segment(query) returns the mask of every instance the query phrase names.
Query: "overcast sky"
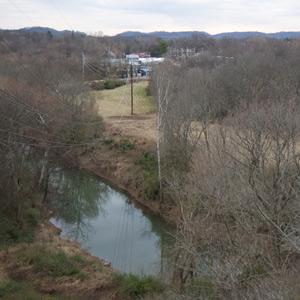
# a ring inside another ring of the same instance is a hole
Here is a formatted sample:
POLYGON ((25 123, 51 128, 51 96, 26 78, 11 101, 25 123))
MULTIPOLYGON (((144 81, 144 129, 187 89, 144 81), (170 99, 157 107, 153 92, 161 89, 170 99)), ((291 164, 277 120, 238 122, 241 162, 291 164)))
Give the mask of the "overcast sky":
POLYGON ((82 31, 90 33, 100 31, 108 35, 130 30, 147 32, 160 30, 169 31, 197 30, 212 33, 217 33, 231 31, 261 31, 265 32, 288 31, 300 31, 300 0, 0 0, 0 28, 10 29, 33 26, 45 26, 60 29, 69 29, 82 31))

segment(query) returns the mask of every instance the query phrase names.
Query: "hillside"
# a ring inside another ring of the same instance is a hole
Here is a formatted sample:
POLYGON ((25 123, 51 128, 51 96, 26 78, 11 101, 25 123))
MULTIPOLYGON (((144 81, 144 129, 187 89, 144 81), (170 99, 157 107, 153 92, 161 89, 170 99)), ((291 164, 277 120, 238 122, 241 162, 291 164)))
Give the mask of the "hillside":
POLYGON ((57 30, 52 28, 46 27, 42 27, 39 26, 35 27, 27 27, 15 30, 7 30, 5 31, 17 32, 36 33, 51 33, 53 37, 61 37, 67 34, 71 34, 73 33, 77 35, 85 36, 86 34, 82 32, 69 30, 57 30))
MULTIPOLYGON (((114 36, 114 37, 127 39, 134 38, 139 38, 143 39, 152 38, 159 38, 165 40, 170 40, 186 38, 191 38, 196 36, 217 39, 222 39, 226 38, 233 39, 241 39, 258 37, 262 37, 278 39, 296 39, 300 38, 300 31, 296 31, 268 33, 260 32, 256 31, 240 32, 226 32, 215 34, 210 34, 206 32, 202 31, 179 31, 175 32, 159 31, 151 32, 147 33, 138 31, 125 31, 114 36)), ((54 37, 60 37, 66 34, 70 34, 74 32, 75 34, 85 36, 86 33, 77 31, 75 32, 71 30, 57 30, 52 28, 46 27, 29 27, 8 31, 16 31, 34 33, 46 33, 50 32, 54 37)))
POLYGON ((133 38, 144 37, 142 38, 153 37, 160 38, 165 40, 169 40, 183 38, 190 38, 194 36, 199 36, 217 39, 227 38, 236 39, 241 39, 257 37, 263 37, 279 39, 287 39, 287 38, 291 39, 300 38, 300 32, 286 32, 266 33, 253 31, 247 32, 228 32, 211 35, 211 34, 201 31, 194 31, 172 32, 168 32, 162 31, 146 33, 133 31, 126 31, 115 36, 118 37, 129 38, 133 38))

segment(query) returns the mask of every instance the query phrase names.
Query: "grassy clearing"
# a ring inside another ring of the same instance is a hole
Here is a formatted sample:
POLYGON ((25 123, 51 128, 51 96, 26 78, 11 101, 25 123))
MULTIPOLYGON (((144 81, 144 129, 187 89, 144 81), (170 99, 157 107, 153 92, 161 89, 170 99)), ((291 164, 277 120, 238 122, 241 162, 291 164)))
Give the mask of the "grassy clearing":
MULTIPOLYGON (((130 90, 130 86, 128 83, 127 85, 110 90, 96 91, 92 92, 96 99, 98 106, 99 110, 99 114, 104 117, 119 116, 125 116, 130 115, 131 104, 130 90)), ((144 114, 151 113, 155 111, 155 106, 153 98, 149 96, 147 90, 148 82, 144 81, 142 82, 134 83, 134 114, 144 114)))
POLYGON ((162 293, 164 289, 164 285, 156 278, 151 276, 143 276, 141 277, 136 275, 130 274, 116 274, 115 279, 116 283, 120 286, 120 296, 125 300, 130 300, 141 299, 142 297, 162 293))
POLYGON ((35 246, 33 247, 29 247, 24 251, 20 252, 18 256, 18 262, 24 265, 28 265, 33 267, 35 272, 39 272, 47 275, 53 277, 71 276, 75 276, 80 279, 84 279, 88 276, 85 272, 81 271, 82 267, 87 263, 85 258, 79 255, 71 256, 60 250, 55 251, 51 251, 41 246, 35 246))

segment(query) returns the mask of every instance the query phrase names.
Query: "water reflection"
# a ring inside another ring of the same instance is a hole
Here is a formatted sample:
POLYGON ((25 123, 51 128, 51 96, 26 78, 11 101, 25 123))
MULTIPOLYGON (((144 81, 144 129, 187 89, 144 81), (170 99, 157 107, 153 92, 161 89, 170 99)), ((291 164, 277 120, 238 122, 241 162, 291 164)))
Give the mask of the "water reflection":
POLYGON ((50 181, 52 188, 55 189, 54 197, 52 197, 51 205, 55 212, 56 218, 64 221, 68 226, 68 235, 76 239, 83 239, 88 238, 88 233, 93 229, 89 221, 105 213, 103 206, 107 200, 108 186, 98 181, 92 176, 83 176, 86 175, 78 171, 70 170, 57 169, 52 174, 50 181))
POLYGON ((51 178, 51 184, 56 191, 55 196, 51 202, 53 208, 56 213, 52 222, 62 229, 62 235, 76 240, 80 242, 84 248, 88 249, 92 254, 110 261, 114 267, 122 271, 127 272, 151 274, 161 272, 167 266, 166 261, 163 257, 167 256, 168 250, 168 246, 173 243, 169 233, 171 229, 157 217, 143 213, 141 209, 136 208, 129 200, 127 196, 113 189, 93 176, 82 171, 70 170, 58 170, 51 178))

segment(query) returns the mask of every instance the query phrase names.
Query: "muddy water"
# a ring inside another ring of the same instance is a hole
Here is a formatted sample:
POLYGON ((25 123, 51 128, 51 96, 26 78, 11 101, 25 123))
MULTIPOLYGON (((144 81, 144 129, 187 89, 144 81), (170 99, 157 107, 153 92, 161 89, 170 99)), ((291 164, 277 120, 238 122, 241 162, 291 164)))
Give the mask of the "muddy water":
POLYGON ((56 216, 50 221, 63 230, 61 236, 80 242, 83 248, 87 250, 92 254, 101 258, 111 263, 113 267, 123 272, 128 272, 138 274, 153 274, 168 273, 168 257, 172 242, 170 235, 171 229, 159 218, 145 212, 134 205, 127 195, 114 189, 92 175, 79 170, 70 170, 56 169, 51 178, 51 186, 55 191, 51 203, 56 216))

